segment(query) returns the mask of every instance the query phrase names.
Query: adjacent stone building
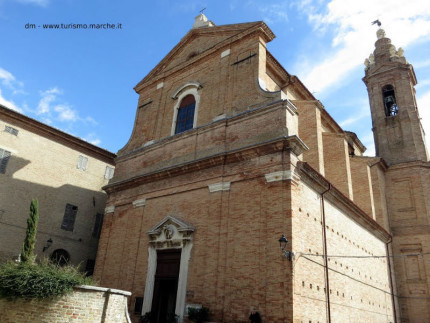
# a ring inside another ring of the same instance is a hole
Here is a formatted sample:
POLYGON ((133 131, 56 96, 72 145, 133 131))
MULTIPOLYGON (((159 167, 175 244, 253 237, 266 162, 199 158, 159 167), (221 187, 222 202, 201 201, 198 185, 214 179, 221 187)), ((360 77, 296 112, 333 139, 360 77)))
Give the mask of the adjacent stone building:
POLYGON ((114 154, 75 137, 0 105, 0 260, 16 259, 20 253, 26 230, 31 198, 38 198, 40 214, 35 252, 38 258, 48 256, 62 263, 68 261, 85 269, 91 273, 93 269, 105 206, 106 196, 101 187, 107 184, 114 171, 114 154))
POLYGON ((296 76, 290 75, 267 50, 266 43, 274 39, 272 31, 262 22, 216 26, 203 15, 199 15, 193 27, 162 61, 134 88, 139 96, 133 133, 124 148, 118 152, 115 175, 105 188, 108 198, 95 272, 102 285, 132 291, 130 307, 133 321, 138 322, 141 315, 151 311, 154 322, 169 322, 174 313, 180 322, 186 320, 188 307, 209 307, 213 322, 248 322, 250 307, 256 307, 265 322, 429 322, 429 235, 428 229, 429 165, 415 103, 413 70, 399 51, 393 51, 388 39, 382 37, 376 44, 375 56, 368 63, 365 80, 368 86, 379 157, 363 157, 365 148, 355 134, 343 130, 296 76), (397 110, 382 106, 387 97, 395 93, 397 110), (394 146, 384 151, 390 133, 395 132, 394 146), (397 156, 408 153, 407 160, 397 156))

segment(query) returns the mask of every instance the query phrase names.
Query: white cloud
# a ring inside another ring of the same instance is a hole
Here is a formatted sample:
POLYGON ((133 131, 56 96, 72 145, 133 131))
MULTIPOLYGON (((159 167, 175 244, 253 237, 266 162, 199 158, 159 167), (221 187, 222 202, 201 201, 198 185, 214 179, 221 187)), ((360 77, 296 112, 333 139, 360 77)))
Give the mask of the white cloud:
POLYGON ((8 71, 0 67, 0 79, 2 84, 8 88, 13 90, 13 94, 24 94, 26 93, 22 90, 23 84, 24 86, 23 82, 17 81, 14 75, 8 71))
POLYGON ((317 57, 308 56, 304 71, 302 69, 303 81, 311 91, 321 92, 328 89, 348 76, 351 71, 361 65, 364 60, 373 50, 373 45, 376 40, 376 27, 371 25, 372 20, 379 19, 382 23, 388 37, 392 39, 394 45, 403 47, 425 39, 430 39, 430 1, 410 1, 406 6, 403 0, 381 0, 377 1, 369 0, 332 0, 326 6, 318 7, 319 1, 315 0, 314 2, 299 8, 308 18, 313 27, 315 32, 325 32, 329 30, 333 32, 333 40, 330 47, 324 52, 317 53, 317 57))
POLYGON ((375 149, 373 132, 370 129, 369 131, 362 135, 360 139, 360 140, 366 147, 367 148, 364 154, 366 156, 375 156, 376 152, 375 149))
POLYGON ((84 139, 86 141, 94 145, 100 145, 101 141, 96 135, 95 133, 91 133, 87 135, 84 139))
POLYGON ((57 117, 59 121, 65 122, 68 121, 74 122, 78 120, 79 120, 78 112, 77 111, 72 109, 70 106, 66 105, 58 105, 54 107, 54 111, 58 113, 57 117))
POLYGON ((90 123, 94 125, 98 125, 98 122, 93 118, 89 116, 87 116, 84 120, 85 122, 90 123))
POLYGON ((421 121, 424 131, 426 135, 427 149, 430 150, 430 90, 417 98, 418 103, 418 107, 421 119, 423 119, 421 121))
POLYGON ((268 23, 274 23, 279 21, 288 22, 288 15, 287 10, 289 5, 287 1, 283 2, 267 5, 260 7, 259 8, 260 13, 263 15, 263 20, 268 23))
POLYGON ((40 100, 37 107, 36 112, 38 115, 43 114, 49 114, 51 111, 51 103, 55 101, 57 99, 57 95, 62 94, 62 91, 56 87, 54 87, 45 91, 41 91, 40 94, 42 98, 40 100))
POLYGON ((3 97, 1 89, 0 90, 0 103, 8 108, 16 111, 22 113, 22 109, 21 109, 12 101, 10 101, 6 99, 3 97))
POLYGON ((10 86, 13 81, 14 83, 15 79, 15 78, 11 73, 0 67, 0 79, 1 79, 3 84, 7 86, 10 86))
POLYGON ((430 59, 422 61, 414 62, 414 68, 416 68, 416 69, 430 66, 430 59))
POLYGON ((357 125, 360 120, 367 118, 370 116, 370 112, 368 100, 367 98, 362 98, 364 99, 358 99, 353 102, 343 102, 342 107, 348 111, 351 111, 352 115, 349 116, 345 119, 339 122, 339 125, 343 128, 353 125, 357 125))

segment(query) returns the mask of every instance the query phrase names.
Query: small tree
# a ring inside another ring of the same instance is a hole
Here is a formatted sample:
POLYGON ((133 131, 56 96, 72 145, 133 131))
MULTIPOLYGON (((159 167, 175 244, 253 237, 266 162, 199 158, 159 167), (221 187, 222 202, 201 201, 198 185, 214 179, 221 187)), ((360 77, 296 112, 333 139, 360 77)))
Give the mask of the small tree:
POLYGON ((38 206, 38 199, 32 199, 30 207, 30 212, 29 216, 27 220, 27 227, 26 236, 22 247, 21 260, 23 262, 30 262, 34 261, 34 257, 33 253, 36 241, 37 226, 39 217, 38 206))

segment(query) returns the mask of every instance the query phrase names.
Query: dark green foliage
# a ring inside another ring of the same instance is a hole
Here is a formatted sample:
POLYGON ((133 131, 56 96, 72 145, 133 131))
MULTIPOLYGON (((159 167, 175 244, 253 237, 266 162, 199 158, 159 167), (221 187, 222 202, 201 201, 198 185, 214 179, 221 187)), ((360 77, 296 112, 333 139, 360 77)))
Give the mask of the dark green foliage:
POLYGON ((29 216, 27 220, 27 227, 26 236, 23 244, 21 256, 21 262, 34 262, 34 258, 33 254, 34 248, 36 241, 37 226, 39 217, 38 206, 38 199, 32 199, 30 207, 30 212, 29 216))
POLYGON ((35 298, 45 298, 58 296, 72 291, 74 285, 92 284, 92 280, 88 278, 75 267, 71 266, 59 267, 47 261, 40 264, 30 262, 23 262, 19 263, 9 262, 0 266, 0 297, 9 299, 22 298, 28 299, 35 298))
POLYGON ((150 323, 153 318, 151 317, 153 316, 151 312, 150 312, 145 313, 141 318, 141 323, 150 323))
MULTIPOLYGON (((152 312, 147 312, 145 315, 141 316, 141 323, 148 323, 155 322, 156 320, 156 315, 152 314, 152 312)), ((177 323, 179 317, 173 313, 168 313, 166 317, 166 322, 169 323, 177 323)))
POLYGON ((200 309, 190 307, 189 309, 188 307, 188 316, 189 320, 190 320, 197 323, 201 323, 207 321, 209 321, 210 316, 209 313, 209 309, 205 307, 199 308, 200 309))

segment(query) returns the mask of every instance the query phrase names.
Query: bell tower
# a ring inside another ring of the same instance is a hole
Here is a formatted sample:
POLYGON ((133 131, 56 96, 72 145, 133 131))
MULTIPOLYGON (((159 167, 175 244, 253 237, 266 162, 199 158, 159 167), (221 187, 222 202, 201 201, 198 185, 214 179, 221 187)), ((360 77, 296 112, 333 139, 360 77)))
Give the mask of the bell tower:
POLYGON ((383 29, 378 29, 374 52, 365 61, 365 76, 363 80, 367 87, 370 103, 376 155, 383 158, 388 165, 392 165, 405 162, 416 161, 428 161, 428 155, 425 144, 424 133, 421 123, 417 106, 414 86, 417 82, 413 67, 407 61, 401 48, 397 49, 386 36, 383 29))
POLYGON ((363 80, 367 87, 369 98, 376 151, 376 155, 383 158, 388 166, 385 172, 384 186, 387 218, 392 239, 392 254, 396 256, 391 259, 396 286, 396 301, 394 302, 398 318, 397 322, 407 323, 420 322, 430 322, 430 273, 426 256, 430 251, 430 184, 430 169, 423 131, 416 102, 415 87, 417 82, 413 67, 407 61, 401 48, 397 49, 385 35, 384 29, 378 29, 374 52, 365 61, 366 68, 363 80))

